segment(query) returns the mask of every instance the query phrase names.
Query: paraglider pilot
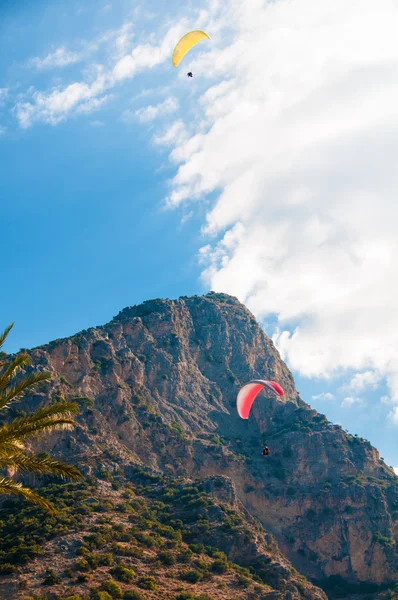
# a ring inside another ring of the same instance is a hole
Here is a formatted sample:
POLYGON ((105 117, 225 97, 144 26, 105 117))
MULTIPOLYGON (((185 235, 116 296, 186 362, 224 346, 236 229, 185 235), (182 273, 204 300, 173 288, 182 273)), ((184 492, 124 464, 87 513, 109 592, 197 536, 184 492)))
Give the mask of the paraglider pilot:
POLYGON ((263 450, 262 454, 264 455, 262 456, 268 456, 270 453, 270 451, 267 445, 266 445, 263 450))
POLYGON ((192 72, 188 72, 187 75, 188 77, 192 78, 193 77, 193 73, 192 72))

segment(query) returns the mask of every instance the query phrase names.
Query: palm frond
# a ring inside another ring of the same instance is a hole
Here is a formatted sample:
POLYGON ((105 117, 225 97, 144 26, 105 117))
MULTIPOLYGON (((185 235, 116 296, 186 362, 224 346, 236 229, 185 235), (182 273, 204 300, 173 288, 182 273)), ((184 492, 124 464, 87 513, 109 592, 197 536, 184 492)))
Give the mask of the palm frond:
POLYGON ((0 394, 0 409, 8 408, 11 403, 19 400, 22 396, 28 389, 33 387, 42 382, 50 379, 52 375, 48 372, 40 372, 29 375, 20 381, 4 390, 0 394))
MULTIPOLYGON (((24 449, 24 441, 32 437, 38 437, 43 433, 74 428, 75 422, 73 418, 79 411, 78 404, 71 402, 59 402, 51 406, 42 408, 31 415, 16 419, 0 427, 0 470, 8 469, 10 475, 17 472, 29 472, 41 475, 46 474, 54 475, 66 479, 78 480, 82 478, 82 474, 74 466, 66 464, 55 459, 48 455, 27 454, 24 449)), ((31 363, 29 353, 21 353, 9 361, 3 360, 6 356, 3 352, 0 362, 0 410, 7 408, 22 397, 28 390, 40 383, 48 380, 53 376, 48 372, 37 372, 23 376, 18 380, 13 379, 22 368, 31 363)), ((50 513, 55 514, 55 509, 52 504, 35 491, 8 477, 0 476, 0 495, 18 495, 40 506, 50 513)), ((3 345, 14 324, 10 324, 0 336, 0 350, 3 345)))
POLYGON ((1 349, 5 342, 10 332, 14 325, 14 322, 13 322, 4 330, 2 334, 0 334, 0 349, 1 349))
POLYGON ((0 375, 0 390, 4 390, 9 383, 11 379, 17 372, 20 368, 27 365, 31 363, 30 356, 26 353, 22 353, 17 356, 9 363, 7 367, 0 375))
POLYGON ((9 426, 5 425, 0 430, 0 445, 5 441, 20 441, 25 440, 30 437, 37 437, 44 433, 48 433, 60 430, 73 430, 75 423, 74 419, 62 417, 58 419, 54 418, 44 419, 36 423, 29 423, 16 427, 12 424, 9 426))
POLYGON ((0 477, 0 495, 18 495, 35 504, 41 507, 51 514, 55 516, 56 511, 52 503, 47 500, 41 496, 33 490, 24 486, 20 483, 18 483, 8 478, 4 477, 0 477))
POLYGON ((62 479, 71 479, 76 481, 81 479, 82 477, 81 473, 73 466, 62 462, 55 459, 50 456, 41 456, 33 455, 20 454, 0 459, 0 469, 9 468, 16 472, 18 471, 35 473, 40 475, 47 474, 51 474, 59 477, 62 479))
POLYGON ((71 417, 79 413, 79 405, 74 402, 58 402, 50 406, 42 407, 33 414, 23 417, 15 419, 9 424, 7 424, 0 428, 0 443, 7 440, 22 440, 31 435, 37 435, 42 431, 47 431, 49 427, 53 430, 58 428, 62 429, 64 425, 75 425, 75 420, 71 417))
POLYGON ((24 445, 21 441, 17 440, 7 441, 1 442, 0 447, 0 459, 16 455, 24 451, 24 445))
POLYGON ((16 419, 12 423, 34 423, 39 421, 43 419, 63 417, 72 417, 72 415, 77 415, 79 412, 79 406, 77 402, 65 401, 57 402, 49 406, 42 407, 30 415, 16 419))

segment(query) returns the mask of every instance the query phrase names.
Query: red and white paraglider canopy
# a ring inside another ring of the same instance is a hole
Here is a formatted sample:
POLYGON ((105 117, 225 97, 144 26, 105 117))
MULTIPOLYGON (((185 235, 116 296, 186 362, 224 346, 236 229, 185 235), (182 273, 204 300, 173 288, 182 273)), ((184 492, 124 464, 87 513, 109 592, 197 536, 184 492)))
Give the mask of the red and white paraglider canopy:
POLYGON ((264 380, 251 380, 249 383, 242 387, 237 396, 237 410, 240 417, 244 419, 248 419, 252 405, 257 396, 265 387, 278 396, 284 396, 284 392, 281 386, 276 382, 264 380))

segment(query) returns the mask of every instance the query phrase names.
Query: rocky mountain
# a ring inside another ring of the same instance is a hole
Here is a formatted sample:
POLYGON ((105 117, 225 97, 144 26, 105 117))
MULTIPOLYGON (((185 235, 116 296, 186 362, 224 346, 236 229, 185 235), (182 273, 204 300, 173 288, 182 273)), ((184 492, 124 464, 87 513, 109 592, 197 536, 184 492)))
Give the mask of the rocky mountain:
MULTIPOLYGON (((270 340, 247 309, 230 295, 210 293, 203 297, 181 297, 178 301, 156 299, 121 311, 109 324, 82 332, 70 338, 55 341, 31 351, 34 367, 53 371, 53 382, 25 400, 21 408, 32 409, 59 398, 75 398, 82 408, 75 432, 46 438, 42 446, 79 465, 90 479, 122 476, 131 482, 131 474, 139 466, 147 476, 165 478, 182 486, 199 482, 213 503, 203 535, 196 531, 194 543, 204 544, 222 524, 219 493, 224 493, 223 502, 254 529, 244 544, 238 531, 217 538, 217 547, 234 563, 247 568, 252 563, 271 561, 279 576, 272 579, 268 570, 262 579, 284 598, 325 598, 320 589, 300 582, 296 570, 331 593, 370 592, 398 582, 398 479, 369 442, 347 433, 314 410, 300 398, 290 372, 270 340), (250 379, 259 377, 278 381, 285 390, 284 398, 263 397, 255 403, 249 421, 239 419, 235 407, 238 388, 250 379), (262 444, 267 441, 273 453, 265 459, 261 455, 262 444)), ((108 481, 108 494, 116 493, 108 481)), ((11 585, 10 580, 3 578, 3 585, 11 585)))

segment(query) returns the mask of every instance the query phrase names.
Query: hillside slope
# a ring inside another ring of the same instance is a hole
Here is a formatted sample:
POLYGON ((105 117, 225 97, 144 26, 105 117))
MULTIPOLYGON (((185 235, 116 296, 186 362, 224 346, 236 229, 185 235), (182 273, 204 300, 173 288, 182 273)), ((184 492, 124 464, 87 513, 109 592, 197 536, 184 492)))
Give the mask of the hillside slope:
POLYGON ((70 436, 47 438, 44 446, 79 464, 87 475, 98 475, 101 469, 114 473, 132 463, 143 465, 156 473, 171 477, 206 480, 215 476, 226 477, 241 508, 258 518, 267 531, 274 535, 282 552, 300 572, 315 581, 332 582, 340 577, 349 583, 382 584, 398 580, 397 542, 398 478, 380 459, 378 452, 368 442, 347 434, 308 406, 297 393, 292 375, 269 339, 248 310, 233 297, 212 293, 202 297, 182 298, 176 301, 154 300, 124 310, 105 326, 94 328, 69 338, 52 342, 31 352, 35 366, 53 371, 57 375, 49 389, 44 387, 24 402, 32 408, 56 398, 75 397, 82 406, 78 429, 70 436), (240 420, 235 411, 236 395, 240 385, 255 377, 276 379, 285 389, 285 398, 268 397, 257 400, 248 422, 240 420), (261 455, 261 446, 266 439, 272 447, 272 455, 265 460, 261 455))
POLYGON ((208 479, 194 485, 153 475, 131 465, 114 476, 104 472, 101 479, 90 478, 85 484, 65 486, 53 485, 43 492, 59 505, 60 513, 58 518, 42 517, 37 509, 25 507, 16 514, 17 505, 10 503, 0 511, 2 571, 8 576, 0 578, 0 598, 19 600, 26 599, 27 590, 34 598, 53 600, 63 598, 104 600, 109 600, 108 596, 98 597, 99 592, 108 591, 111 598, 120 598, 123 593, 127 600, 165 599, 190 600, 277 600, 288 599, 325 600, 325 595, 297 572, 280 552, 274 539, 264 532, 263 528, 247 514, 235 495, 230 481, 222 477, 208 479), (15 566, 17 556, 21 565, 15 566))

